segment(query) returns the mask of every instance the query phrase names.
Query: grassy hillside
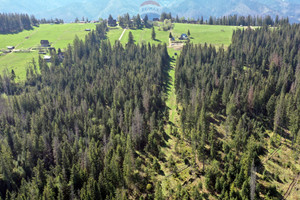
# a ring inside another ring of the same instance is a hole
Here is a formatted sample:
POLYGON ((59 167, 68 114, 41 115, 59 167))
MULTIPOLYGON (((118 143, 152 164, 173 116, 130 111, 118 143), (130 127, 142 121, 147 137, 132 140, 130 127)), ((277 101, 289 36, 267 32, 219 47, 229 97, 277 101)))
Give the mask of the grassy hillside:
POLYGON ((110 30, 109 31, 107 34, 107 36, 111 43, 114 44, 117 39, 118 41, 123 31, 123 29, 121 28, 115 28, 110 30))
MULTIPOLYGON (((40 44, 40 40, 48 40, 54 48, 66 48, 70 42, 71 44, 76 34, 79 38, 83 39, 87 33, 84 29, 95 29, 95 24, 65 24, 55 25, 45 24, 28 31, 24 31, 20 33, 16 34, 0 35, 0 49, 6 49, 7 46, 15 46, 16 49, 27 50, 37 46, 40 44)), ((175 24, 174 28, 171 32, 176 39, 183 33, 186 33, 189 29, 191 33, 191 42, 196 43, 207 43, 219 46, 223 43, 226 47, 230 44, 232 32, 237 27, 223 26, 195 25, 191 24, 175 24)), ((0 56, 0 73, 3 73, 4 69, 10 71, 14 69, 18 81, 26 79, 26 68, 32 60, 33 58, 37 61, 39 56, 37 52, 32 52, 30 53, 12 53, 4 56, 0 56)), ((122 45, 127 43, 129 31, 133 33, 134 38, 137 43, 147 43, 149 42, 154 44, 165 43, 169 44, 169 31, 163 31, 156 27, 155 26, 156 36, 156 40, 151 40, 151 29, 126 30, 121 40, 122 45)), ((109 31, 107 35, 112 44, 119 39, 123 31, 123 28, 114 28, 109 31)), ((169 54, 173 56, 175 52, 179 52, 169 47, 169 54)))
MULTIPOLYGON (((224 45, 225 46, 229 46, 231 42, 231 39, 233 31, 240 27, 232 26, 227 26, 209 25, 189 24, 185 24, 175 23, 173 30, 171 30, 173 36, 177 40, 182 33, 186 33, 189 29, 191 34, 190 41, 196 43, 204 44, 205 43, 212 44, 218 46, 224 45)), ((151 38, 151 34, 152 30, 151 29, 147 29, 127 30, 122 39, 121 43, 125 44, 128 39, 129 30, 133 33, 134 38, 136 42, 141 43, 146 42, 150 42, 155 44, 162 43, 169 43, 169 31, 165 31, 161 30, 157 27, 155 27, 156 36, 156 40, 154 42, 151 38)), ((108 36, 111 41, 120 38, 114 34, 121 34, 123 32, 119 29, 109 31, 108 36)))
MULTIPOLYGON (((38 46, 40 44, 40 40, 49 40, 52 47, 59 48, 66 48, 69 43, 72 43, 76 34, 80 38, 84 39, 85 36, 88 32, 85 31, 85 29, 94 29, 96 24, 64 24, 56 25, 44 24, 39 27, 35 27, 33 30, 20 32, 22 33, 14 34, 0 35, 0 49, 6 49, 6 46, 14 46, 18 49, 22 49, 23 50, 38 46)), ((17 80, 24 80, 26 76, 26 68, 33 58, 37 61, 38 57, 38 52, 32 52, 30 53, 11 53, 4 56, 0 56, 0 73, 3 73, 3 70, 11 71, 13 68, 17 76, 17 80)))
POLYGON ((3 56, 0 57, 0 66, 1 74, 8 72, 9 73, 12 71, 10 70, 14 70, 16 77, 17 80, 25 80, 26 78, 26 69, 32 62, 32 61, 34 58, 37 64, 39 56, 37 52, 32 52, 30 53, 11 53, 7 55, 3 56))
POLYGON ((222 46, 220 45, 228 46, 230 45, 232 36, 233 30, 235 30, 239 27, 231 26, 208 25, 188 24, 175 24, 174 31, 173 29, 172 33, 175 38, 179 38, 182 33, 186 33, 187 35, 188 30, 190 30, 191 36, 191 42, 194 43, 205 44, 203 43, 213 44, 217 46, 222 46))
POLYGON ((95 24, 61 24, 57 25, 43 24, 39 26, 41 27, 36 27, 32 30, 28 31, 24 31, 18 34, 14 34, 0 35, 0 49, 6 48, 6 46, 14 46, 19 49, 26 49, 40 44, 40 40, 49 40, 53 47, 58 48, 66 48, 67 44, 72 42, 76 34, 80 38, 84 38, 87 32, 84 30, 88 28, 91 29, 95 29, 95 24))

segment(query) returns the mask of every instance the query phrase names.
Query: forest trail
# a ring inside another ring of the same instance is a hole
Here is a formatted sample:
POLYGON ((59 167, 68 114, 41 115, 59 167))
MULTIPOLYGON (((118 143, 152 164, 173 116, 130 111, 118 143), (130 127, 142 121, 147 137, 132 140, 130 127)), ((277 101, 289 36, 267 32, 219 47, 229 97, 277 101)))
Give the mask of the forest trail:
POLYGON ((286 200, 291 193, 294 187, 297 185, 300 178, 300 171, 295 178, 293 180, 289 186, 286 192, 285 192, 283 200, 286 200))
POLYGON ((127 29, 125 28, 122 33, 119 39, 120 42, 127 29))
POLYGON ((161 166, 161 173, 157 176, 157 180, 161 181, 162 189, 164 195, 167 199, 171 198, 179 184, 183 187, 189 185, 195 181, 192 177, 195 177, 195 171, 192 166, 190 166, 189 162, 192 158, 192 149, 189 143, 186 142, 183 138, 181 129, 180 124, 180 117, 178 111, 178 106, 176 101, 175 82, 175 71, 176 61, 174 58, 171 63, 171 68, 169 72, 170 82, 169 84, 168 99, 166 102, 167 106, 169 109, 169 123, 166 125, 165 130, 167 137, 166 141, 166 145, 161 148, 162 153, 163 152, 165 160, 159 162, 161 166))

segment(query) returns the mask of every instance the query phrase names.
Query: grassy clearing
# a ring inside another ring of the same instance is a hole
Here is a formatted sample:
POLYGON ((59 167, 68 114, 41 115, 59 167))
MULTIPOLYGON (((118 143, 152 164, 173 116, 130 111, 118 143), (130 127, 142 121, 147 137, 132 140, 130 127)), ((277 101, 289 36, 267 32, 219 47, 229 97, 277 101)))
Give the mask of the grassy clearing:
MULTIPOLYGON (((4 49, 8 46, 14 46, 18 49, 29 49, 39 45, 41 40, 49 40, 53 47, 62 49, 66 48, 68 44, 72 43, 76 34, 79 38, 83 39, 87 33, 84 29, 94 29, 96 24, 65 24, 55 25, 45 24, 28 31, 24 31, 17 34, 0 35, 0 49, 4 49)), ((227 47, 230 43, 232 32, 238 27, 222 26, 196 25, 186 24, 175 24, 172 34, 176 37, 185 32, 189 29, 191 33, 191 42, 196 43, 210 43, 219 46, 223 44, 227 47)), ((13 53, 4 56, 0 56, 0 75, 6 69, 10 71, 13 68, 17 76, 17 81, 25 80, 26 74, 26 68, 33 58, 35 58, 37 62, 38 54, 36 53, 13 53)), ((155 26, 156 36, 156 40, 151 40, 151 35, 152 29, 145 29, 127 30, 124 35, 121 41, 122 44, 126 44, 128 40, 128 35, 130 31, 133 33, 134 38, 137 43, 142 43, 161 44, 169 42, 169 31, 163 31, 156 27, 155 26)), ((123 31, 123 28, 116 28, 109 31, 107 35, 113 45, 117 39, 118 40, 123 31)), ((169 48, 169 53, 171 57, 174 56, 174 53, 179 51, 169 48)))
MULTIPOLYGON (((75 35, 76 35, 83 40, 85 36, 88 32, 84 29, 95 29, 95 24, 62 24, 56 25, 44 24, 39 27, 35 27, 33 30, 20 32, 22 33, 14 34, 0 35, 0 49, 6 49, 6 46, 14 46, 18 49, 28 49, 39 45, 41 40, 49 40, 50 43, 52 43, 52 47, 64 49, 69 44, 73 42, 75 35)), ((12 53, 5 55, 0 56, 0 75, 5 70, 11 71, 13 68, 17 77, 17 81, 25 80, 26 76, 26 68, 33 58, 38 61, 38 52, 32 52, 30 53, 12 53)))
POLYGON ((17 49, 27 49, 40 44, 40 40, 49 40, 53 47, 58 48, 65 48, 68 44, 73 42, 75 35, 83 39, 87 33, 84 29, 95 29, 95 24, 78 24, 72 23, 74 24, 60 24, 56 25, 44 24, 40 25, 40 27, 36 27, 32 30, 28 31, 24 31, 18 34, 14 34, 0 35, 0 49, 6 48, 6 46, 16 46, 17 49))
MULTIPOLYGON (((182 33, 186 33, 189 29, 191 34, 190 41, 193 43, 198 44, 202 44, 206 43, 211 44, 218 46, 224 45, 226 47, 230 45, 233 31, 240 27, 232 26, 206 25, 192 24, 187 24, 175 23, 173 30, 171 30, 173 36, 177 41, 182 33)), ((137 43, 148 43, 148 42, 156 44, 161 43, 169 43, 169 31, 165 31, 161 30, 157 27, 155 27, 156 37, 155 41, 151 39, 151 35, 152 29, 148 29, 144 28, 145 29, 128 30, 122 38, 121 43, 126 44, 128 36, 130 30, 133 34, 134 38, 137 43)), ((114 29, 112 35, 117 32, 114 29)), ((118 38, 116 37, 112 37, 111 40, 118 38)), ((119 34, 121 35, 121 31, 119 34)))
POLYGON ((11 53, 6 55, 2 57, 0 57, 0 68, 2 75, 6 70, 9 74, 13 68, 16 75, 16 80, 25 80, 26 78, 26 70, 28 66, 32 63, 32 59, 34 58, 37 64, 39 55, 35 52, 30 52, 32 53, 11 53))
MULTIPOLYGON (((169 71, 170 81, 168 94, 168 98, 166 104, 169 109, 169 123, 165 129, 168 139, 165 141, 166 145, 161 149, 165 156, 166 162, 160 161, 161 169, 164 174, 160 174, 156 177, 158 181, 161 181, 162 185, 163 194, 167 197, 171 197, 177 190, 178 185, 181 185, 181 187, 186 187, 187 190, 189 190, 200 181, 195 174, 197 170, 192 166, 185 162, 185 158, 190 161, 194 159, 192 153, 192 149, 189 143, 183 139, 179 120, 180 120, 177 108, 176 95, 174 84, 175 84, 175 77, 176 55, 171 62, 171 70, 169 71), (171 158, 173 158, 178 173, 173 172, 169 165, 171 158), (177 128, 178 134, 176 137, 172 132, 177 128)), ((179 54, 181 53, 169 47, 169 54, 173 55, 175 52, 179 54)))
POLYGON ((114 44, 117 39, 118 41, 124 29, 120 28, 115 28, 110 30, 109 30, 107 34, 108 39, 110 40, 111 44, 114 44))
POLYGON ((235 26, 231 26, 209 25, 189 24, 185 24, 175 23, 174 29, 172 31, 173 37, 178 38, 181 34, 186 33, 186 35, 189 29, 191 34, 190 38, 191 42, 197 44, 205 44, 203 43, 212 44, 218 46, 224 45, 226 47, 230 45, 233 31, 239 28, 235 26))
POLYGON ((160 31, 159 32, 158 27, 155 27, 156 36, 156 40, 152 40, 151 36, 152 30, 153 29, 145 28, 141 29, 127 30, 124 35, 121 41, 122 44, 126 44, 128 40, 128 36, 130 31, 132 32, 134 39, 137 43, 146 43, 150 42, 151 44, 168 43, 168 39, 169 33, 168 31, 160 31))

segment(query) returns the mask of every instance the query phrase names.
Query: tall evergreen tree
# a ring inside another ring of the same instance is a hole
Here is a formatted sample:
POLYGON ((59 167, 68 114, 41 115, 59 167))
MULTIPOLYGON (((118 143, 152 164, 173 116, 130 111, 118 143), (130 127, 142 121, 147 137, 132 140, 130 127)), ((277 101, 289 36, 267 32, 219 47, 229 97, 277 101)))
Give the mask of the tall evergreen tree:
POLYGON ((156 28, 152 27, 152 31, 151 36, 152 40, 156 40, 156 36, 155 29, 156 28))

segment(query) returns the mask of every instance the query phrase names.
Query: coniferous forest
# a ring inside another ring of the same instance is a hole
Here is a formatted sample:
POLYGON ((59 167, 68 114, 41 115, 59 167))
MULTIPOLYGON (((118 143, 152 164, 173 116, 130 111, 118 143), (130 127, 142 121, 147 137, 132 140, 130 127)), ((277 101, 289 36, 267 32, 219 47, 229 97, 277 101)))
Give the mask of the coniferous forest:
POLYGON ((265 130, 273 130, 274 135, 271 141, 275 143, 277 134, 292 140, 292 148, 296 156, 300 154, 300 89, 299 85, 300 77, 300 25, 287 25, 277 29, 271 29, 266 26, 256 30, 249 29, 234 31, 232 38, 232 45, 226 50, 207 45, 196 45, 190 44, 185 46, 177 62, 175 83, 178 101, 182 107, 180 120, 184 134, 191 142, 195 155, 203 164, 204 169, 206 163, 210 163, 212 167, 206 170, 206 186, 210 191, 220 194, 219 199, 258 199, 260 191, 269 199, 283 199, 274 188, 263 188, 254 184, 250 185, 253 173, 264 173, 263 162, 257 157, 266 153, 264 139, 265 130), (221 140, 215 140, 218 136, 212 122, 218 117, 224 117, 225 134, 221 140))
MULTIPOLYGON (((108 41, 104 41, 106 29, 106 25, 98 25, 96 31, 89 34, 84 42, 78 38, 74 40, 73 47, 69 46, 61 65, 54 56, 50 68, 41 58, 39 62, 40 73, 38 73, 35 66, 28 70, 25 86, 15 86, 18 95, 10 96, 6 99, 1 99, 1 126, 0 193, 2 198, 12 199, 16 198, 35 199, 69 199, 73 198, 88 199, 101 199, 112 198, 123 191, 144 190, 144 186, 147 182, 147 176, 138 170, 135 151, 149 149, 154 155, 158 153, 164 122, 167 118, 164 95, 168 78, 169 58, 166 46, 136 45, 130 40, 125 48, 117 41, 113 48, 108 41)), ((3 86, 5 90, 13 92, 8 83, 3 86)))
POLYGON ((54 21, 53 19, 48 20, 44 19, 39 20, 33 15, 29 16, 28 14, 22 14, 4 13, 0 13, 0 34, 13 34, 21 32, 24 30, 29 30, 33 29, 33 26, 39 26, 39 24, 54 23, 64 23, 62 19, 57 19, 57 17, 54 21))
MULTIPOLYGON (((53 52, 51 64, 47 63, 41 58, 28 68, 26 81, 17 83, 12 75, 0 76, 0 98, 0 199, 203 199, 197 187, 192 191, 184 191, 179 188, 174 197, 163 196, 161 186, 153 181, 149 171, 158 164, 147 165, 143 156, 150 154, 156 160, 165 160, 160 148, 165 145, 165 127, 169 120, 169 108, 165 105, 170 82, 169 72, 171 59, 168 54, 167 45, 135 44, 131 32, 125 47, 117 40, 113 46, 106 38, 107 26, 102 22, 82 40, 76 37, 72 45, 67 48, 62 62, 53 52)), ((283 194, 272 186, 266 187, 258 183, 256 174, 265 174, 264 163, 258 156, 266 154, 265 133, 268 129, 274 133, 270 140, 276 145, 278 136, 292 140, 291 148, 296 156, 300 153, 300 26, 285 24, 279 27, 272 28, 265 26, 254 30, 250 28, 234 31, 231 45, 227 48, 186 43, 177 59, 175 77, 175 85, 182 138, 192 145, 194 159, 190 159, 190 165, 196 167, 205 178, 205 188, 218 199, 282 199, 283 194), (224 131, 216 130, 217 122, 223 123, 224 131)))
POLYGON ((29 15, 25 14, 10 14, 0 13, 0 34, 15 33, 20 32, 24 30, 28 30, 32 29, 33 24, 36 24, 37 22, 37 21, 34 16, 29 17, 29 15))

